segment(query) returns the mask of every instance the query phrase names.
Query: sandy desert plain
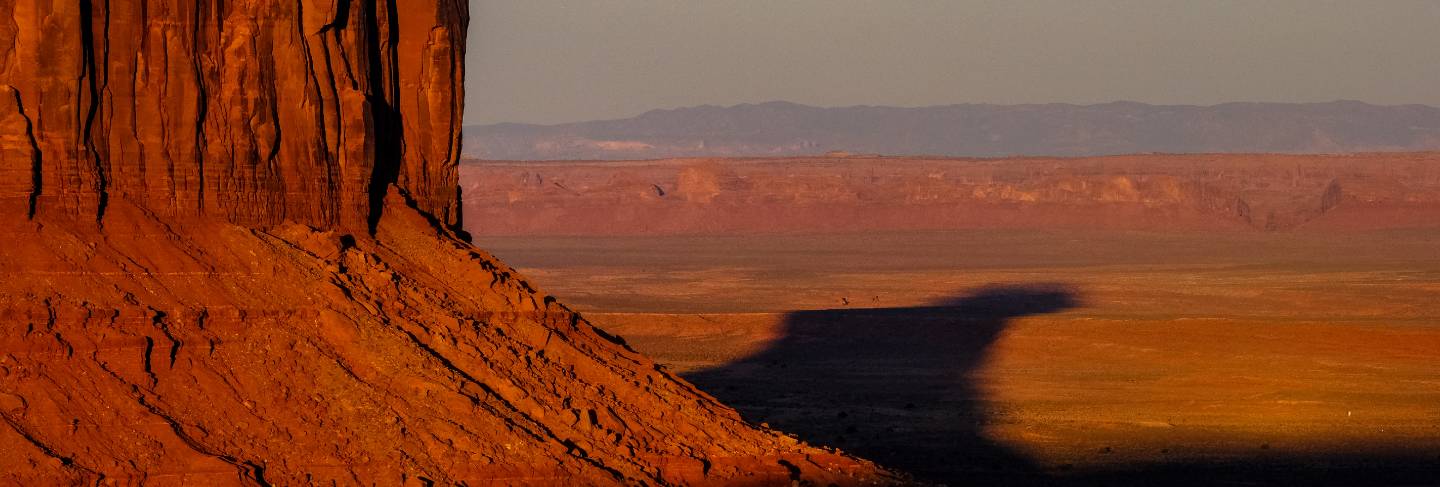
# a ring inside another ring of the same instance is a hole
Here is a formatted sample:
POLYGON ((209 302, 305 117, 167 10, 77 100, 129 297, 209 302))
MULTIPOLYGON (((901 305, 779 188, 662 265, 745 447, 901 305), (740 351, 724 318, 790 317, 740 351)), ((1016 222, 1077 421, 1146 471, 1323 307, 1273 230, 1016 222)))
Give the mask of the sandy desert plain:
MULTIPOLYGON (((1025 227, 889 229, 873 222, 820 231, 628 232, 623 221, 612 235, 565 235, 560 227, 485 236, 483 224, 470 220, 477 242, 603 327, 755 421, 911 473, 919 480, 953 484, 1200 485, 1428 485, 1440 482, 1440 232, 1423 224, 1424 205, 1410 207, 1406 223, 1377 228, 1329 220, 1364 221, 1366 212, 1394 214, 1376 193, 1335 203, 1334 185, 1380 184, 1363 172, 1321 177, 1307 191, 1330 207, 1291 229, 1246 228, 1227 213, 1208 228, 1193 216, 1183 229, 1154 224, 1048 228, 1025 227)), ((575 199, 510 192, 513 206, 564 213, 574 206, 603 221, 604 209, 578 197, 623 186, 645 184, 614 169, 656 163, 555 163, 543 172, 575 199), (583 166, 588 180, 566 170, 583 166)), ((1158 215, 1186 211, 1151 202, 1135 207, 1069 199, 1071 215, 1111 212, 1158 215)), ((685 214, 746 210, 743 202, 716 210, 724 195, 682 204, 685 214)), ((1126 166, 1141 194, 1156 175, 1126 166)), ((515 165, 462 170, 462 183, 479 172, 519 171, 515 165)), ((657 214, 665 210, 630 207, 616 215, 657 214)), ((1268 199, 1301 206, 1310 196, 1278 197, 1268 199)), ((1424 182, 1410 177, 1410 202, 1424 182)), ((1044 208, 1019 206, 1020 216, 1044 208)))

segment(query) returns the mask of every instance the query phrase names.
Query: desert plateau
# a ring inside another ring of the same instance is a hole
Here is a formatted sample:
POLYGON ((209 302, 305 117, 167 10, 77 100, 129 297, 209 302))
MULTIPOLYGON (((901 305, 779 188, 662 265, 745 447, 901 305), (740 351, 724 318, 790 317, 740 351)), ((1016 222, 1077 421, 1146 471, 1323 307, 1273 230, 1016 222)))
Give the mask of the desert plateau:
POLYGON ((461 175, 481 218, 469 224, 479 242, 551 290, 594 322, 739 411, 745 418, 900 469, 927 481, 957 485, 1426 485, 1440 478, 1440 365, 1433 357, 1440 344, 1440 209, 1427 202, 1437 191, 1432 153, 1342 156, 1166 155, 1071 159, 945 160, 852 157, 767 159, 462 164, 461 175), (542 222, 519 222, 519 213, 552 215, 542 222))

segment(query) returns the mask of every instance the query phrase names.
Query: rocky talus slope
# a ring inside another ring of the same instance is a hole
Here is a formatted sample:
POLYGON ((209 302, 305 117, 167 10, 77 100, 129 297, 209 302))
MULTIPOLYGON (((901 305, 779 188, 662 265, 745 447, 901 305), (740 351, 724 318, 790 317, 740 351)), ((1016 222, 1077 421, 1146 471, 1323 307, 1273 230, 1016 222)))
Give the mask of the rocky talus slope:
POLYGON ((456 175, 466 3, 458 0, 248 2, 0 0, 0 235, 0 484, 304 485, 309 484, 788 485, 797 480, 848 485, 895 481, 874 465, 745 423, 736 413, 595 327, 462 238, 456 175))

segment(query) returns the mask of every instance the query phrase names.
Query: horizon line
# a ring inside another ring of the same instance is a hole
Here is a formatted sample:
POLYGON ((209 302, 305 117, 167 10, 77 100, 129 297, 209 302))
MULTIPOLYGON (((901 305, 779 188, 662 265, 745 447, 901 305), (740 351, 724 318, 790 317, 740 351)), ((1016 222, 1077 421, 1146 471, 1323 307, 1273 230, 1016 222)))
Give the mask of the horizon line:
POLYGON ((653 114, 702 109, 731 109, 779 105, 822 110, 838 110, 864 108, 893 109, 924 109, 966 107, 1032 107, 1055 106, 1090 108, 1112 105, 1136 105, 1161 108, 1214 108, 1232 105, 1269 105, 1304 106, 1346 104, 1359 104, 1371 107, 1390 108, 1424 108, 1440 110, 1440 105, 1419 103, 1382 104, 1353 99, 1336 99, 1327 101, 1307 102, 1247 101, 1233 101, 1209 104, 1155 103, 1121 99, 1094 103, 1048 102, 1004 103, 972 102, 920 105, 889 105, 865 104, 843 105, 814 105, 783 100, 773 100, 758 102, 744 102, 727 105, 707 104, 689 105, 650 109, 628 117, 606 118, 550 123, 516 122, 462 123, 462 128, 508 126, 550 127, 590 123, 630 120, 653 114))

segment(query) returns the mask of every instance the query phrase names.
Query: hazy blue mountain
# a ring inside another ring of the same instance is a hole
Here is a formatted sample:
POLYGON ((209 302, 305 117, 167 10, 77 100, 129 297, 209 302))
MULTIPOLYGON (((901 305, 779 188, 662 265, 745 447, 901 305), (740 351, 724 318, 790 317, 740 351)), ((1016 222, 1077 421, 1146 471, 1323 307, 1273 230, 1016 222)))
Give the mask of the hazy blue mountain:
POLYGON ((1051 155, 1072 156, 1138 153, 1261 152, 1318 153, 1440 150, 1440 108, 1419 105, 1381 106, 1352 101, 1307 104, 1233 103, 1210 106, 1162 105, 1122 102, 1083 106, 1067 104, 1007 105, 970 104, 911 108, 865 106, 822 108, 783 102, 655 110, 633 118, 552 125, 501 124, 465 127, 465 154, 470 158, 516 160, 620 159, 683 157, 808 155, 839 151, 861 154, 965 156, 1051 155))

